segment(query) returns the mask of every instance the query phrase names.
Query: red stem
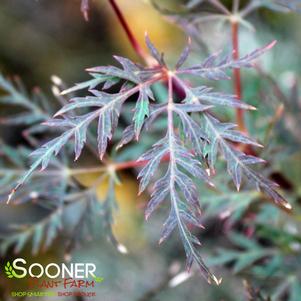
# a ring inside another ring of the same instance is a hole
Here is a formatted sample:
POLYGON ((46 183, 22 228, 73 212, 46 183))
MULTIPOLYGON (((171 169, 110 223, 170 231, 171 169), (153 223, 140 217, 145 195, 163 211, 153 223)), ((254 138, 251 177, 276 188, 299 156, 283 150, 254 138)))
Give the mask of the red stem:
MULTIPOLYGON (((232 37, 233 55, 233 59, 235 60, 239 59, 239 35, 238 37, 239 26, 238 22, 233 21, 231 26, 232 32, 232 37)), ((233 83, 234 85, 234 92, 239 100, 241 100, 242 96, 242 92, 241 77, 240 69, 233 69, 233 73, 234 79, 233 83)), ((243 132, 247 133, 247 131, 244 120, 244 112, 243 110, 238 108, 236 111, 236 119, 239 130, 243 132)))
POLYGON ((132 32, 125 18, 115 0, 108 0, 112 7, 117 17, 127 36, 132 46, 135 51, 142 59, 146 61, 147 60, 147 56, 144 51, 143 49, 138 42, 132 32))

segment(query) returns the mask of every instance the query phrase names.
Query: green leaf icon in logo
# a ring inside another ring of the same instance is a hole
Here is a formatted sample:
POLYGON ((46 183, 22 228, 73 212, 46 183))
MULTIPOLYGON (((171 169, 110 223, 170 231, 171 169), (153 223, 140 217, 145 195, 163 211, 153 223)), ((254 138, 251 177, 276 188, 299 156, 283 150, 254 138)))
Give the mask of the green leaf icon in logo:
POLYGON ((9 261, 8 261, 5 266, 5 272, 8 278, 19 278, 18 275, 16 275, 15 271, 14 271, 12 266, 11 265, 9 261))
POLYGON ((95 276, 93 277, 95 282, 100 283, 104 281, 104 278, 102 277, 97 277, 95 276))

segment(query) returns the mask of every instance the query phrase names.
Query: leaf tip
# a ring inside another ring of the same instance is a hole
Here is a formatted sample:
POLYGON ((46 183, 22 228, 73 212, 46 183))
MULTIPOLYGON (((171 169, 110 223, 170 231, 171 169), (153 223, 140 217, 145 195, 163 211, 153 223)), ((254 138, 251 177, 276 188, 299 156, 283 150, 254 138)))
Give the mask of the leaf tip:
MULTIPOLYGON (((204 230, 207 228, 202 224, 197 225, 200 226, 198 227, 204 230)), ((200 245, 201 245, 201 244, 200 243, 200 245)))
POLYGON ((149 213, 145 213, 145 221, 149 221, 148 220, 150 216, 150 214, 149 213))
POLYGON ((60 95, 63 95, 61 96, 68 94, 69 90, 68 92, 68 89, 66 89, 62 91, 61 90, 60 95))
POLYGON ((12 190, 8 196, 6 203, 7 204, 9 204, 16 191, 16 188, 12 189, 12 190))
POLYGON ((290 205, 287 201, 286 203, 281 204, 288 210, 292 210, 292 208, 291 203, 290 205))
MULTIPOLYGON (((143 191, 142 187, 139 187, 138 196, 140 196, 141 195, 143 191)), ((137 179, 138 179, 138 178, 137 177, 137 179)))
POLYGON ((90 21, 89 20, 89 15, 87 11, 83 12, 83 15, 86 22, 90 21))
POLYGON ((253 111, 257 111, 257 108, 254 106, 250 105, 249 104, 248 109, 253 111))
POLYGON ((190 36, 188 36, 188 38, 187 42, 188 46, 190 46, 192 42, 192 40, 190 36))
POLYGON ((269 45, 268 43, 268 46, 265 48, 268 50, 272 48, 277 44, 277 40, 272 41, 269 45))
POLYGON ((84 71, 89 72, 96 72, 94 71, 98 72, 96 71, 97 67, 89 67, 84 69, 86 70, 84 71))
POLYGON ((212 284, 211 280, 213 280, 216 285, 219 286, 221 284, 222 280, 222 278, 220 278, 218 279, 215 275, 211 275, 211 278, 208 278, 208 283, 211 284, 212 284))
POLYGON ((222 282, 222 277, 218 279, 215 277, 216 281, 216 284, 219 286, 222 282))
POLYGON ((215 184, 212 182, 210 181, 208 182, 209 186, 210 186, 214 188, 215 188, 215 184))

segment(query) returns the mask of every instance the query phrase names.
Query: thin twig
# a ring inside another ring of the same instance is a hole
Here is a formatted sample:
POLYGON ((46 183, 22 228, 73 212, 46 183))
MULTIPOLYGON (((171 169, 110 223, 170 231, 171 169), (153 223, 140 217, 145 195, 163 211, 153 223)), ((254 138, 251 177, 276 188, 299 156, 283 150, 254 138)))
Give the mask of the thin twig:
POLYGON ((148 60, 148 56, 145 52, 141 46, 138 42, 128 24, 122 12, 117 4, 115 0, 109 0, 110 5, 111 3, 112 8, 116 15, 129 40, 132 46, 135 51, 142 59, 146 61, 148 60))
MULTIPOLYGON (((231 24, 232 34, 233 59, 238 61, 239 57, 239 24, 238 22, 233 20, 231 24)), ((233 82, 235 95, 236 95, 238 100, 241 100, 242 96, 241 74, 240 69, 236 68, 233 71, 234 80, 233 82)), ((244 120, 244 111, 241 109, 239 107, 236 111, 236 119, 239 130, 245 133, 247 133, 247 131, 244 120)))

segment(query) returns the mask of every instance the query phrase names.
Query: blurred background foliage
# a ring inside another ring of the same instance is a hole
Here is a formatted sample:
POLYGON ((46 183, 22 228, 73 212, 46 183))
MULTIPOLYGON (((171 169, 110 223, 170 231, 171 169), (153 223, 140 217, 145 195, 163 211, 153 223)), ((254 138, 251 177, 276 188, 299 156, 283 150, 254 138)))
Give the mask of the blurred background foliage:
MULTIPOLYGON (((279 13, 262 8, 248 18, 257 30, 240 29, 240 53, 246 53, 274 39, 278 40, 277 46, 264 58, 256 71, 243 71, 243 99, 248 103, 256 106, 259 111, 246 114, 247 124, 250 134, 266 146, 260 155, 269 162, 263 172, 280 184, 283 192, 294 207, 293 212, 289 214, 276 208, 258 192, 247 189, 237 194, 224 172, 224 164, 215 178, 217 189, 210 191, 200 183, 199 187, 206 229, 198 234, 203 244, 201 251, 206 260, 224 280, 219 287, 207 285, 194 271, 190 276, 183 273, 184 253, 176 237, 159 247, 157 241, 165 212, 157 212, 147 224, 142 219, 147 196, 137 197, 136 170, 128 170, 118 175, 121 184, 113 183, 116 202, 119 208, 114 214, 113 232, 120 243, 128 249, 128 255, 117 251, 107 239, 106 226, 101 226, 103 215, 99 214, 92 226, 94 236, 89 238, 86 232, 80 244, 70 243, 70 232, 77 236, 82 231, 72 232, 72 225, 77 223, 87 203, 82 191, 88 191, 102 173, 85 173, 76 177, 76 183, 65 193, 79 193, 78 203, 73 204, 64 212, 57 211, 59 218, 53 230, 53 241, 48 251, 32 253, 31 244, 26 244, 20 255, 29 261, 58 262, 65 260, 95 262, 104 282, 96 288, 98 295, 97 300, 116 301, 178 300, 203 301, 209 300, 238 301, 286 300, 301 301, 301 217, 300 213, 301 191, 301 127, 299 87, 301 60, 300 16, 293 13, 279 13), (185 278, 190 278, 175 287, 171 287, 175 282, 185 278), (60 224, 62 214, 64 222, 63 230, 60 224)), ((60 99, 54 95, 50 77, 55 74, 64 80, 66 87, 87 79, 86 67, 113 64, 112 53, 126 57, 139 62, 106 0, 92 0, 89 23, 84 21, 79 9, 81 1, 71 0, 1 0, 0 5, 0 71, 11 80, 21 77, 29 93, 40 94, 42 89, 52 107, 58 107, 60 99)), ((185 30, 175 23, 174 14, 182 16, 184 0, 145 1, 141 0, 119 0, 120 7, 140 43, 144 46, 144 31, 148 32, 156 46, 165 52, 169 63, 174 62, 186 41, 185 30)), ((40 201, 26 202, 18 205, 6 206, 5 201, 6 188, 1 186, 0 229, 3 249, 8 238, 14 238, 13 233, 27 229, 49 217, 49 210, 61 209, 50 204, 41 206, 40 201)), ((228 24, 217 22, 207 22, 199 26, 194 42, 192 61, 197 62, 210 52, 229 48, 230 30, 228 24)), ((3 180, 12 163, 7 163, 7 155, 17 162, 16 166, 26 166, 28 150, 19 150, 29 146, 21 132, 29 126, 2 124, 0 129, 1 137, 1 176, 3 180)), ((126 161, 136 159, 157 137, 156 133, 164 127, 164 121, 158 121, 158 127, 138 144, 133 144, 116 154, 112 150, 110 160, 126 161)), ((9 290, 26 288, 26 282, 7 280, 1 272, 1 294, 3 300, 9 300, 9 290)), ((106 198, 110 180, 106 177, 96 188, 96 207, 106 198)), ((17 113, 20 107, 1 104, 0 110, 1 118, 17 113)), ((79 162, 80 166, 99 165, 88 152, 79 162)), ((225 120, 230 120, 234 115, 232 110, 216 111, 225 120)), ((15 256, 9 244, 7 252, 3 252, 1 263, 15 256)), ((231 82, 221 82, 217 88, 230 92, 232 88, 231 82)), ((75 166, 67 152, 66 158, 59 158, 58 165, 70 160, 70 166, 75 166)), ((43 234, 37 244, 44 245, 47 235, 43 234)), ((23 194, 29 195, 33 188, 29 187, 23 194)), ((91 207, 88 212, 97 213, 97 208, 91 207)), ((1 89, 6 81, 3 77, 0 84, 1 89)), ((230 7, 232 1, 223 1, 230 7)), ((50 117, 54 111, 46 110, 50 117)), ((27 96, 30 103, 33 96, 27 96)))

